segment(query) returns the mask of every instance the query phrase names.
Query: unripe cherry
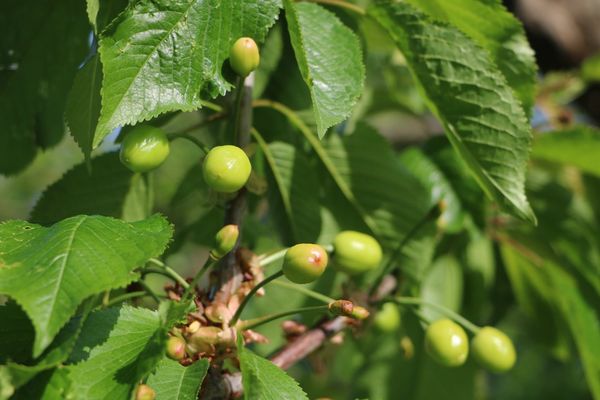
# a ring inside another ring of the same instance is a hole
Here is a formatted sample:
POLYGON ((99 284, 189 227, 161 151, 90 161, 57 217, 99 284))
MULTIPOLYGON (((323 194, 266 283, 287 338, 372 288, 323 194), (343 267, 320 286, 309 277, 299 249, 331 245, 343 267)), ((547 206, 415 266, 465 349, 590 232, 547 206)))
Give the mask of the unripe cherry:
POLYGON ((247 182, 251 172, 251 164, 246 154, 241 148, 232 145, 216 146, 210 150, 206 156, 203 163, 203 174, 205 182, 213 189, 219 192, 226 193, 233 193, 241 189, 247 182))
POLYGON ((366 272, 374 269, 378 267, 382 258, 382 249, 378 242, 371 236, 360 232, 352 231, 342 231, 336 236, 333 243, 334 247, 334 265, 337 269, 350 275, 354 275, 366 272))
POLYGON ((511 339, 501 331, 493 327, 483 327, 475 336, 471 342, 472 352, 474 357, 479 364, 490 371, 497 373, 502 373, 506 372, 512 368, 516 361, 516 352, 511 339))
POLYGON ((237 225, 231 224, 223 227, 219 230, 215 236, 215 246, 210 252, 211 257, 216 260, 222 258, 234 248, 236 243, 239 236, 239 229, 237 225))
POLYGON ((133 130, 127 133, 121 145, 120 154, 120 160, 126 167, 135 172, 148 172, 158 167, 165 161, 169 154, 170 150, 169 140, 163 130, 149 125, 140 125, 133 128, 133 130))
POLYGON ((166 352, 169 357, 175 360, 180 360, 186 357, 186 342, 182 338, 171 336, 167 342, 167 348, 166 352))
POLYGON ((149 386, 145 384, 140 384, 137 389, 136 391, 135 400, 153 400, 156 398, 156 394, 154 390, 149 386))
POLYGON ((392 302, 388 302, 383 304, 380 310, 374 317, 374 325, 379 331, 388 333, 393 332, 399 329, 401 322, 401 318, 400 313, 398 309, 398 305, 392 302))
POLYGON ((341 300, 336 300, 328 304, 328 308, 331 313, 335 315, 348 317, 360 320, 366 319, 370 314, 366 308, 356 305, 352 301, 343 299, 341 300))
POLYGON ((284 257, 282 269, 285 276, 292 282, 303 284, 312 282, 322 275, 328 263, 328 255, 324 248, 316 244, 298 244, 288 249, 284 257))
POLYGON ((429 325, 426 332, 425 339, 425 346, 428 353, 433 359, 444 366, 453 367, 463 365, 467 358, 469 349, 467 336, 463 328, 456 323, 448 319, 442 319, 436 321, 429 325))
POLYGON ((260 54, 256 43, 252 38, 246 37, 242 37, 235 42, 231 48, 229 61, 232 68, 238 75, 244 78, 257 68, 260 62, 260 54))
POLYGON ((364 307, 355 305, 350 316, 355 319, 359 320, 363 320, 368 318, 370 314, 368 310, 364 307))

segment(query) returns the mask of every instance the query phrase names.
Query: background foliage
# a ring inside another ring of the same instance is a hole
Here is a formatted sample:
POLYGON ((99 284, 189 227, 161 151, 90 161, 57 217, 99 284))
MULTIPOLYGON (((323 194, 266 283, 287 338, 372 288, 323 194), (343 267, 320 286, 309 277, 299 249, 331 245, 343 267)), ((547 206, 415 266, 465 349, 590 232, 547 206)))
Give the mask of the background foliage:
MULTIPOLYGON (((222 225, 226 199, 208 189, 202 179, 202 151, 179 136, 189 135, 209 147, 230 142, 231 128, 221 114, 231 109, 236 78, 227 61, 230 46, 239 36, 251 36, 261 45, 261 65, 254 75, 252 143, 245 149, 252 157, 253 175, 248 185, 248 208, 241 244, 259 254, 301 242, 329 244, 339 230, 354 229, 374 235, 384 247, 387 269, 399 282, 396 292, 441 304, 480 325, 496 325, 512 336, 520 357, 514 369, 503 376, 488 374, 471 361, 461 368, 447 369, 435 364, 423 351, 423 323, 404 308, 401 327, 393 332, 378 331, 369 319, 359 328, 346 331, 285 373, 264 359, 286 343, 277 320, 258 329, 270 342, 238 350, 240 364, 226 367, 242 374, 246 398, 495 399, 600 399, 600 131, 572 102, 600 77, 598 56, 567 73, 540 73, 521 23, 496 0, 315 1, 65 0, 6 0, 0 11, 0 192, 0 399, 129 398, 137 383, 146 380, 162 399, 194 399, 210 367, 206 358, 185 367, 163 355, 167 332, 183 321, 194 305, 162 298, 165 278, 143 272, 150 259, 160 258, 183 276, 192 276, 207 257, 214 234, 222 225), (119 163, 116 151, 121 135, 142 121, 163 128, 173 141, 168 162, 149 175, 134 174, 119 163), (110 303, 140 280, 155 297, 110 303)), ((358 278, 347 278, 331 269, 310 288, 337 299, 366 291, 380 276, 382 269, 358 278)), ((281 285, 271 285, 264 297, 254 299, 247 317, 316 304, 314 300, 281 285)), ((322 316, 312 312, 293 319, 311 326, 322 316)), ((423 306, 424 318, 438 318, 436 310, 423 306)))

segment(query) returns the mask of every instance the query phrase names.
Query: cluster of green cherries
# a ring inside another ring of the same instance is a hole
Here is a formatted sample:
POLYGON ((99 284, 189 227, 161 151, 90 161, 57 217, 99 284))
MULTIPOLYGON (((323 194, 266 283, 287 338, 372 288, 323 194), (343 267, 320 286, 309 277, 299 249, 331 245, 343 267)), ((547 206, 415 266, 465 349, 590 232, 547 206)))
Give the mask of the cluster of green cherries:
MULTIPOLYGON (((213 147, 206 155, 203 162, 203 177, 209 187, 220 193, 235 193, 245 186, 251 174, 251 164, 246 153, 240 148, 231 144, 213 147)), ((142 173, 152 171, 164 163, 170 152, 169 139, 162 129, 148 125, 138 125, 123 138, 120 153, 121 162, 133 172, 142 173)), ((333 267, 338 271, 351 275, 359 275, 375 269, 381 264, 383 250, 374 238, 366 234, 354 231, 342 231, 333 240, 333 267)), ((467 335, 461 326, 449 319, 442 319, 429 324, 425 337, 426 350, 434 360, 446 366, 460 366, 466 361, 469 351, 467 335)), ((321 245, 309 243, 302 243, 291 247, 285 253, 281 273, 292 282, 302 284, 313 282, 323 274, 329 262, 328 252, 321 245)), ((491 371, 502 372, 509 370, 515 363, 516 355, 512 342, 505 334, 493 327, 485 327, 478 330, 471 343, 472 352, 478 362, 491 371)), ((229 62, 231 67, 241 77, 245 77, 258 67, 260 57, 256 43, 251 38, 240 38, 231 47, 229 62)), ((384 330, 396 329, 401 323, 397 303, 385 303, 375 317, 375 325, 384 330)), ((231 250, 237 238, 237 232, 228 231, 229 225, 217 234, 217 246, 210 255, 217 259, 231 250)), ((360 319, 368 317, 368 310, 354 305, 350 301, 339 300, 330 304, 330 311, 360 319)), ((181 360, 185 355, 185 340, 171 336, 167 345, 167 353, 172 359, 181 360)), ((136 394, 136 400, 150 400, 154 398, 154 391, 146 385, 140 385, 136 394)))
MULTIPOLYGON (((125 135, 120 150, 120 159, 125 166, 134 172, 142 173, 152 171, 164 163, 170 152, 170 143, 166 134, 162 129, 148 125, 143 124, 137 126, 125 135)), ((207 185, 216 191, 223 193, 234 193, 241 189, 249 179, 251 171, 251 164, 246 154, 241 148, 231 145, 215 146, 207 153, 203 163, 203 175, 207 185)), ((237 40, 231 48, 229 62, 233 70, 241 77, 245 77, 258 67, 260 58, 258 48, 253 39, 244 37, 237 40)))
MULTIPOLYGON (((466 332, 460 325, 449 319, 441 319, 430 324, 426 331, 425 340, 426 349, 432 358, 442 365, 450 367, 458 367, 466 362, 469 352, 469 344, 466 332)), ((486 326, 478 329, 471 342, 471 351, 476 361, 483 367, 490 371, 497 373, 503 373, 509 371, 514 365, 516 361, 516 351, 510 338, 501 331, 493 327, 486 326)))
MULTIPOLYGON (((483 368, 496 373, 508 372, 516 363, 516 351, 510 338, 501 331, 493 327, 477 328, 470 346, 467 335, 462 326, 447 318, 435 321, 428 325, 425 336, 425 347, 428 354, 439 364, 449 367, 455 367, 465 364, 470 348, 475 359, 483 368)), ((351 275, 357 275, 377 268, 381 262, 382 252, 380 245, 372 236, 352 231, 343 231, 336 236, 333 243, 334 250, 334 268, 351 275)), ((327 264, 327 252, 321 246, 314 244, 299 244, 290 248, 285 256, 282 270, 285 276, 293 282, 302 284, 312 282, 322 274, 327 264)), ((398 305, 392 302, 386 302, 375 316, 374 323, 382 331, 396 330, 400 324, 398 305)))

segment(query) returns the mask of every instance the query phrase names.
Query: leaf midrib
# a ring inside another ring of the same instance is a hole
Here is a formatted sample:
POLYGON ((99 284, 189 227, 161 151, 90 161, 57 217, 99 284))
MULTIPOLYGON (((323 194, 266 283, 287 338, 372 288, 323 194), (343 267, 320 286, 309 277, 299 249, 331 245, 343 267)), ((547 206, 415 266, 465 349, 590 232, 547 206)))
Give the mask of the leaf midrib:
POLYGON ((76 224, 73 228, 68 240, 68 243, 65 249, 65 256, 63 260, 62 264, 60 268, 60 272, 55 289, 53 295, 51 299, 50 310, 48 320, 51 320, 52 315, 54 314, 54 310, 59 291, 63 281, 65 269, 71 253, 71 249, 77 232, 83 223, 88 217, 86 216, 81 216, 76 224))

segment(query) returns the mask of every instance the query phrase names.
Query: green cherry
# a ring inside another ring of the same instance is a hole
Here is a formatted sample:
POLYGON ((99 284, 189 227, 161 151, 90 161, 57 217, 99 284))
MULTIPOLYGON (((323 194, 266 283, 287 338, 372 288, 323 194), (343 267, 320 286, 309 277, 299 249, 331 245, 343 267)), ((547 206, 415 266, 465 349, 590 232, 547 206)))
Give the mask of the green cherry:
POLYGON ((140 384, 137 389, 136 391, 135 400, 153 400, 156 398, 156 394, 154 390, 149 386, 145 384, 140 384))
POLYGON ((169 141, 163 130, 149 125, 139 125, 124 136, 120 151, 120 160, 126 167, 135 172, 148 172, 158 167, 165 161, 169 154, 170 148, 169 141))
POLYGON ((215 244, 214 248, 210 252, 210 254, 213 259, 217 260, 223 257, 227 254, 234 248, 236 243, 239 236, 239 229, 237 225, 233 224, 229 224, 220 229, 215 236, 215 244))
POLYGON ((259 50, 256 43, 252 38, 242 37, 235 42, 231 48, 229 61, 232 68, 238 75, 244 78, 247 76, 258 67, 260 60, 259 50))
POLYGON ((512 368, 516 361, 516 352, 513 344, 510 338, 501 331, 493 327, 483 327, 475 336, 471 342, 472 352, 475 358, 480 365, 489 370, 496 373, 501 373, 506 372, 512 368))
POLYGON ((170 336, 167 342, 167 347, 166 352, 169 357, 175 360, 180 360, 186 357, 186 344, 185 340, 174 336, 170 336))
POLYGON ((203 165, 203 174, 205 182, 213 189, 219 192, 226 193, 234 193, 243 187, 247 182, 251 172, 251 164, 246 154, 241 148, 232 145, 216 146, 209 151, 204 160, 203 165))
POLYGON ((382 250, 378 242, 372 237, 366 234, 354 231, 342 231, 336 236, 333 242, 334 250, 334 265, 337 269, 350 275, 354 275, 366 272, 374 269, 378 267, 382 258, 382 250))
POLYGON ((467 359, 469 348, 467 335, 462 327, 449 319, 441 319, 430 324, 426 331, 425 340, 426 349, 429 355, 440 364, 450 367, 454 367, 462 365, 467 359))
POLYGON ((324 272, 328 262, 328 255, 324 248, 316 244, 298 244, 288 249, 285 255, 282 269, 285 276, 292 282, 302 284, 309 283, 320 277, 324 272))
POLYGON ((388 302, 383 304, 379 312, 376 313, 374 317, 374 325, 379 331, 387 333, 393 332, 399 329, 401 322, 401 318, 400 313, 398 309, 398 305, 392 302, 388 302))

